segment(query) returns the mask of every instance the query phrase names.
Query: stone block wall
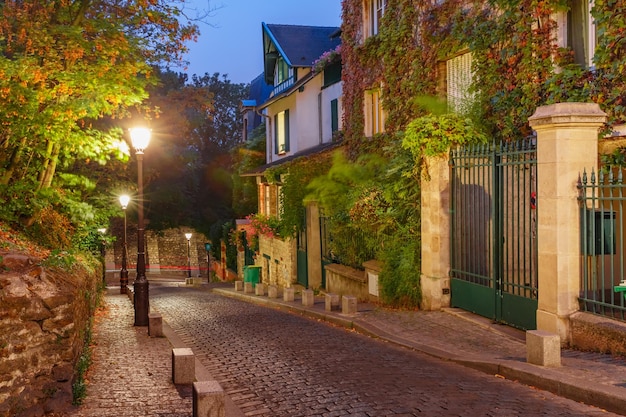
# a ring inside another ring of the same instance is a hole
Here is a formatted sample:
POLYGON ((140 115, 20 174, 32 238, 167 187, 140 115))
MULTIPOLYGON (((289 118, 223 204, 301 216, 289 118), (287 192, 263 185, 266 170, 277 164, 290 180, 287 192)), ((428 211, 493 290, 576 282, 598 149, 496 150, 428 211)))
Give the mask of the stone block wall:
POLYGON ((277 285, 281 287, 289 287, 297 282, 296 243, 295 239, 288 238, 284 239, 274 238, 270 238, 261 235, 259 238, 259 254, 257 255, 256 264, 262 266, 261 275, 260 280, 267 285, 277 285))
POLYGON ((46 413, 61 412, 72 403, 72 385, 74 378, 74 365, 82 351, 86 330, 89 326, 98 291, 98 283, 102 280, 100 269, 90 273, 79 269, 69 275, 37 266, 39 261, 23 255, 4 254, 1 259, 0 290, 0 416, 40 416, 46 413))
POLYGON ((339 264, 330 264, 325 266, 326 274, 326 290, 330 293, 355 296, 360 301, 369 301, 368 283, 365 271, 360 270, 339 264))
MULTIPOLYGON (((173 228, 157 234, 151 231, 145 231, 146 249, 145 254, 148 274, 160 274, 179 275, 186 278, 188 272, 187 245, 186 232, 192 232, 190 243, 191 275, 195 277, 200 276, 208 277, 208 255, 203 244, 209 241, 207 237, 197 231, 180 228, 173 228)), ((108 252, 114 252, 113 272, 107 265, 108 274, 113 276, 113 280, 120 277, 118 272, 121 267, 122 258, 123 236, 118 236, 113 247, 108 248, 108 252)), ((137 253, 137 236, 133 234, 127 234, 128 265, 127 267, 131 274, 136 267, 137 253)))

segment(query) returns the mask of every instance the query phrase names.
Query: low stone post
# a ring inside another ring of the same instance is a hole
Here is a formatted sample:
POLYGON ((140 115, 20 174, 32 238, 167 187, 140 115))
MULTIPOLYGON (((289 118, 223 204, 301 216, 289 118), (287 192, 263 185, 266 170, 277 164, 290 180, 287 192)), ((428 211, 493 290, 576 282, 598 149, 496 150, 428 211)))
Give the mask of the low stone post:
POLYGON ((217 381, 201 381, 193 383, 193 417, 225 417, 225 396, 223 390, 217 381))
POLYGON ((289 288, 284 288, 283 293, 283 301, 288 302, 294 301, 295 297, 295 291, 293 287, 287 287, 289 288))
POLYGON ((195 379, 195 358, 193 352, 190 348, 174 348, 172 351, 172 379, 174 384, 192 384, 195 379))
POLYGON ((342 298, 342 313, 347 315, 351 315, 356 314, 357 310, 357 298, 354 296, 344 295, 342 298))
POLYGON ((340 305, 339 294, 330 293, 326 293, 328 294, 325 294, 325 310, 328 311, 340 310, 340 305))

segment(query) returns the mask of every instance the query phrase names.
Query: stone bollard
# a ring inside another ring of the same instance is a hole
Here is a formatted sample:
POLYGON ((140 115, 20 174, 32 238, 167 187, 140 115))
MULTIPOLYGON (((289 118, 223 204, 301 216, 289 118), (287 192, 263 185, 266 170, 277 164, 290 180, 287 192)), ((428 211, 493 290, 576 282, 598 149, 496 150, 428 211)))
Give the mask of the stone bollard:
POLYGON ((357 310, 357 298, 354 296, 348 296, 344 295, 342 298, 342 313, 345 314, 351 315, 356 314, 357 310))
POLYGON ((278 287, 275 285, 269 285, 268 290, 268 297, 271 298, 278 298, 278 287))
POLYGON ((225 417, 225 398, 223 390, 217 381, 202 381, 193 383, 193 417, 225 417))
POLYGON ((255 295, 260 296, 266 295, 265 294, 265 285, 262 283, 257 283, 255 286, 255 295))
POLYGON ((235 291, 242 291, 243 289, 243 281, 235 281, 235 291))
POLYGON ((244 293, 249 294, 253 293, 254 292, 253 283, 251 282, 244 282, 244 293))
POLYGON ((293 287, 288 287, 290 288, 284 288, 283 295, 283 301, 287 302, 294 301, 295 295, 295 291, 293 287))
POLYGON ((536 365, 552 367, 557 367, 561 366, 561 354, 560 337, 556 334, 540 330, 528 330, 526 334, 527 362, 536 365))
POLYGON ((328 311, 339 310, 340 308, 340 299, 338 294, 328 293, 326 294, 325 295, 325 310, 328 311))
POLYGON ((306 307, 309 307, 314 305, 314 291, 310 289, 307 289, 302 291, 302 305, 306 307))
POLYGON ((172 379, 174 384, 192 384, 195 379, 195 358, 193 352, 190 348, 174 348, 172 351, 172 379))
POLYGON ((149 324, 148 331, 149 336, 154 337, 164 337, 162 322, 162 318, 161 314, 157 313, 148 313, 149 324))

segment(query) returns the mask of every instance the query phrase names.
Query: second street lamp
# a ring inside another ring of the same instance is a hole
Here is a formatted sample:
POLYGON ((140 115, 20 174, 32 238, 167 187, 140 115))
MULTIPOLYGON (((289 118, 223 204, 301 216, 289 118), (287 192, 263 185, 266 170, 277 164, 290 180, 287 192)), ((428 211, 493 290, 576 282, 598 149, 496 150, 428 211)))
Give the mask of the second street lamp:
POLYGON ((192 233, 185 233, 185 236, 187 240, 187 251, 188 271, 188 278, 191 278, 191 267, 190 248, 190 240, 192 236, 192 233))
POLYGON ((142 166, 144 151, 148 145, 151 133, 149 129, 145 128, 134 128, 130 130, 131 140, 136 152, 138 169, 138 239, 137 248, 137 275, 133 284, 134 290, 134 300, 135 326, 148 326, 149 302, 149 284, 145 274, 145 257, 143 195, 143 175, 142 166))
POLYGON ((120 273, 120 294, 126 294, 127 292, 128 281, 127 258, 127 224, 126 209, 131 198, 127 195, 123 195, 119 197, 120 203, 124 212, 124 223, 123 240, 122 261, 120 273))

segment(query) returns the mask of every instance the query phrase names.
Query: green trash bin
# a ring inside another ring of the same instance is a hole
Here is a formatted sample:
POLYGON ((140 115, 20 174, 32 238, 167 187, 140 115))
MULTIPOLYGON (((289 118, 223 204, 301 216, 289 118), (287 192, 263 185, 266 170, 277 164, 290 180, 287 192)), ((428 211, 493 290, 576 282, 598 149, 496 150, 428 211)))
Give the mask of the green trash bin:
POLYGON ((260 282, 260 272, 261 266, 253 265, 246 265, 248 266, 244 266, 244 282, 250 282, 253 284, 253 288, 254 288, 256 284, 260 282))

